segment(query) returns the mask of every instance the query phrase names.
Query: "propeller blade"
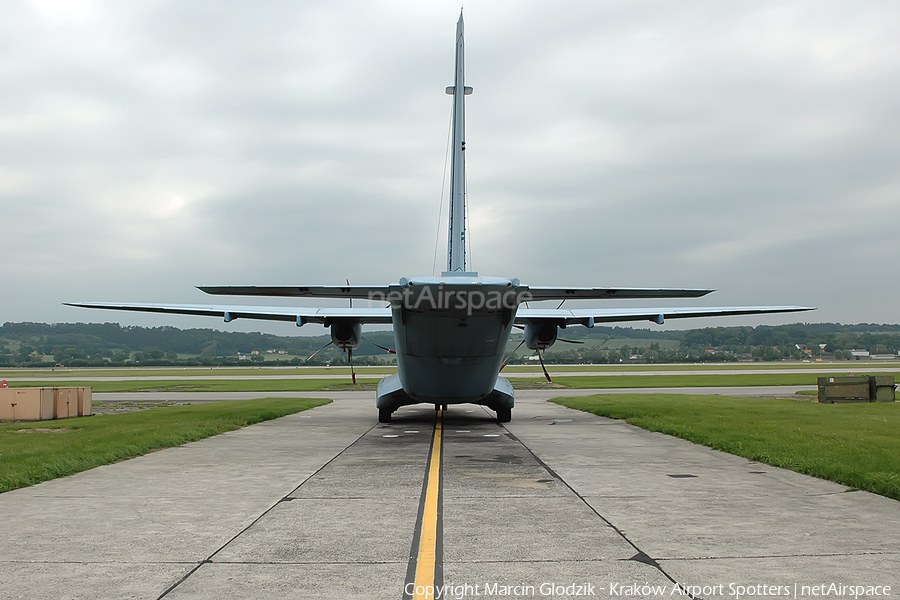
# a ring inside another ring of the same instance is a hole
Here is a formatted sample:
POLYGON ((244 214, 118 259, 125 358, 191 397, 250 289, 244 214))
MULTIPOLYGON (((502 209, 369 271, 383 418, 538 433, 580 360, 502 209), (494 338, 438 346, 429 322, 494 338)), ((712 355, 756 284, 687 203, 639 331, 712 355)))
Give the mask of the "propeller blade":
POLYGON ((352 357, 352 348, 348 348, 348 360, 351 372, 352 383, 355 385, 357 383, 356 376, 356 375, 353 368, 352 357))
POLYGON ((576 340, 572 340, 561 338, 557 338, 557 341, 573 344, 585 344, 585 341, 576 340))
POLYGON ((544 375, 546 378, 548 382, 552 382, 552 380, 544 364, 541 351, 539 349, 537 352, 539 359, 544 375))
POLYGON ((513 351, 510 355, 508 355, 501 365, 499 371, 503 370, 507 364, 508 359, 517 352, 520 347, 525 343, 525 342, 524 338, 513 351))
POLYGON ((333 340, 331 341, 330 341, 324 346, 320 348, 314 352, 306 359, 307 361, 311 360, 314 356, 329 346, 333 344, 333 340))
POLYGON ((396 354, 396 350, 384 347, 366 338, 362 338, 370 344, 391 354, 396 354))

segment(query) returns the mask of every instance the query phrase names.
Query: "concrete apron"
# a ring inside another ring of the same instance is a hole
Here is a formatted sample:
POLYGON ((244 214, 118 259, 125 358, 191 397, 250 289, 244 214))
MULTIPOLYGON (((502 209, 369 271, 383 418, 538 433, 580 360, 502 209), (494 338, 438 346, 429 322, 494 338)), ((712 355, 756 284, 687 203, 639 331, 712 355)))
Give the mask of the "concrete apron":
MULTIPOLYGON (((505 597, 566 598, 579 590, 600 597, 668 597, 675 582, 698 587, 697 598, 734 598, 738 587, 778 586, 834 584, 893 587, 892 596, 900 593, 896 566, 900 557, 900 503, 736 457, 544 402, 565 390, 520 392, 513 422, 502 428, 479 406, 452 407, 444 419, 442 518, 439 581, 470 598, 505 597)), ((400 598, 406 581, 433 426, 434 409, 414 406, 399 410, 391 424, 376 425, 372 393, 341 393, 333 404, 187 445, 1 495, 0 598, 400 598)))

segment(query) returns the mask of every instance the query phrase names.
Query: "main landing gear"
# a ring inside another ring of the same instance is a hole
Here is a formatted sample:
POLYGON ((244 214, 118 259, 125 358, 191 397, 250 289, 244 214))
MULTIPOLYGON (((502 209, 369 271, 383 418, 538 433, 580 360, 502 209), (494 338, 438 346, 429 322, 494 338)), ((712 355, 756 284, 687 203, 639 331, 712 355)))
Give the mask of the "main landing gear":
MULTIPOLYGON (((512 412, 512 408, 498 408, 496 411, 497 421, 500 423, 506 423, 511 422, 512 412)), ((392 420, 392 411, 387 408, 378 408, 378 419, 379 423, 390 423, 392 420)), ((443 411, 447 411, 448 404, 444 403, 445 404, 434 404, 435 411, 439 410, 443 411)))

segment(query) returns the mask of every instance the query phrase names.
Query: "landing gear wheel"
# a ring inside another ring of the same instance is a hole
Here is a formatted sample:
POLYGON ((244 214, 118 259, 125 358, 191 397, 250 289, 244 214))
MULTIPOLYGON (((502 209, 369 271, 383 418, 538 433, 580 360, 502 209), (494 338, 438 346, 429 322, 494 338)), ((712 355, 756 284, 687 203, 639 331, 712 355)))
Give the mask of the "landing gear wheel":
POLYGON ((498 422, 503 423, 507 423, 511 421, 511 408, 501 408, 496 410, 497 418, 498 422))
POLYGON ((442 411, 447 411, 448 405, 449 404, 442 404, 441 407, 442 411))
POLYGON ((390 423, 392 419, 392 412, 388 409, 382 408, 378 410, 378 421, 381 423, 390 423))

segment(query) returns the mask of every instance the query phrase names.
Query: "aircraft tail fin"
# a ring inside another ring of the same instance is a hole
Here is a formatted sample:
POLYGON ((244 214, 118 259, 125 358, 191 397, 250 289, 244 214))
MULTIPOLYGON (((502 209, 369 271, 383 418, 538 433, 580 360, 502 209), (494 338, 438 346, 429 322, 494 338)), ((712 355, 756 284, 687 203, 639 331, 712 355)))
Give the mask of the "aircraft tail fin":
POLYGON ((457 25, 456 40, 455 73, 454 85, 446 88, 446 92, 453 96, 452 148, 451 169, 449 238, 448 243, 448 274, 466 273, 465 210, 466 193, 465 186, 465 96, 472 93, 472 88, 465 85, 464 44, 464 27, 462 11, 457 25))

